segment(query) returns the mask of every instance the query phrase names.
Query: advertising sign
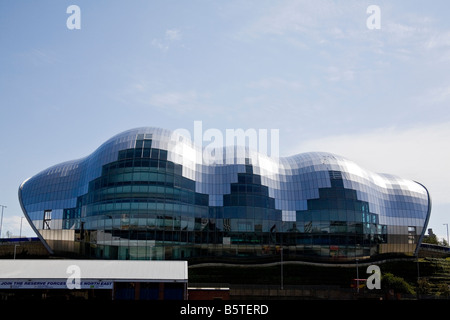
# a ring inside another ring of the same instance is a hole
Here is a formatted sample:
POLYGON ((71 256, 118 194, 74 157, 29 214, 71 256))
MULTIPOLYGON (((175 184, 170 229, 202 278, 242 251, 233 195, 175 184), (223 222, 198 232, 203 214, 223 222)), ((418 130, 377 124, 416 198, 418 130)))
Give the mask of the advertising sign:
MULTIPOLYGON (((69 289, 67 285, 67 281, 65 280, 10 280, 8 281, 0 281, 0 289, 69 289)), ((113 289, 113 281, 91 280, 80 280, 80 285, 79 289, 113 289)))

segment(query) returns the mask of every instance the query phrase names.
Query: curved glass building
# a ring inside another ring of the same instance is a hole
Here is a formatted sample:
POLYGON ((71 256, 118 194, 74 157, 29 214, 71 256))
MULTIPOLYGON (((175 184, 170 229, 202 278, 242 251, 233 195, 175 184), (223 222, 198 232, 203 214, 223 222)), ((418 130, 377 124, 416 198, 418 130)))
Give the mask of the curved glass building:
POLYGON ((342 157, 328 153, 306 153, 275 159, 245 148, 227 147, 216 153, 214 161, 204 161, 204 150, 185 137, 170 131, 157 128, 138 128, 116 135, 87 157, 53 166, 24 181, 19 187, 19 198, 24 214, 50 253, 102 259, 187 259, 192 261, 279 260, 281 247, 285 259, 315 259, 333 261, 370 258, 390 254, 413 255, 417 252, 430 216, 431 202, 427 189, 419 183, 390 175, 373 173, 342 157))

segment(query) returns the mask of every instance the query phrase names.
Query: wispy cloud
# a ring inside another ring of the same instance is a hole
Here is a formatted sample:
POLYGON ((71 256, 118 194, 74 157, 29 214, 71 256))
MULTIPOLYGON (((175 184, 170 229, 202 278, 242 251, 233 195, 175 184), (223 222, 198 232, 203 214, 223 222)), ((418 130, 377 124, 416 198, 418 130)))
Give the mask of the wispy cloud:
POLYGON ((54 52, 50 50, 46 49, 38 48, 34 48, 26 52, 19 54, 19 56, 29 61, 33 66, 38 67, 51 65, 59 63, 62 61, 60 57, 54 52))
POLYGON ((170 41, 176 41, 181 40, 181 31, 178 29, 167 29, 165 33, 165 38, 170 41))
POLYGON ((444 102, 447 106, 450 102, 450 85, 448 84, 446 85, 440 85, 436 87, 432 87, 426 90, 423 93, 416 97, 416 99, 420 105, 426 105, 431 106, 429 105, 444 104, 444 102))
POLYGON ((168 51, 171 46, 172 46, 174 42, 179 41, 182 39, 182 34, 180 30, 178 29, 170 29, 166 30, 163 38, 156 38, 152 40, 151 44, 155 47, 159 49, 164 52, 168 51))
POLYGON ((190 110, 194 108, 198 103, 199 95, 196 91, 192 90, 191 91, 179 92, 166 92, 162 93, 152 94, 149 100, 149 104, 156 107, 168 109, 174 109, 181 112, 190 110))
POLYGON ((278 77, 271 77, 269 78, 263 78, 256 81, 252 81, 247 85, 251 88, 273 89, 272 88, 284 89, 283 88, 287 89, 298 90, 303 88, 303 86, 301 82, 297 80, 288 80, 278 77))
MULTIPOLYGON (((341 38, 344 32, 341 21, 345 16, 348 26, 348 21, 354 21, 358 17, 355 14, 355 6, 351 5, 340 5, 333 1, 324 0, 316 1, 297 1, 287 0, 289 1, 274 2, 264 10, 262 14, 248 24, 240 33, 242 36, 257 37, 264 35, 288 36, 296 34, 305 36, 319 42, 324 40, 324 36, 332 34, 341 38)), ((365 13, 362 12, 363 18, 365 13)))
POLYGON ((222 104, 216 104, 214 100, 214 95, 210 94, 209 92, 193 89, 191 90, 182 90, 178 91, 174 90, 170 91, 164 91, 150 94, 149 98, 145 103, 145 105, 160 109, 172 115, 175 114, 185 116, 196 117, 196 119, 213 117, 221 119, 221 117, 228 116, 232 108, 222 104))
POLYGON ((349 69, 342 69, 341 67, 331 66, 327 68, 326 67, 325 75, 326 73, 325 79, 332 82, 345 81, 349 81, 354 80, 355 76, 355 72, 353 70, 349 69))
POLYGON ((195 88, 190 88, 180 87, 176 85, 171 85, 160 79, 146 79, 145 76, 139 75, 121 91, 114 94, 114 98, 124 104, 131 108, 157 108, 170 114, 183 114, 190 113, 194 114, 197 112, 201 114, 208 115, 222 112, 222 108, 218 107, 214 108, 211 102, 211 94, 206 91, 198 90, 195 88))
POLYGON ((355 54, 369 49, 378 54, 388 54, 402 58, 410 56, 423 54, 423 50, 431 50, 445 48, 450 48, 450 30, 441 30, 438 26, 438 21, 424 14, 408 12, 408 8, 399 11, 392 3, 384 3, 380 5, 381 11, 381 29, 374 31, 366 28, 367 10, 368 3, 355 1, 343 3, 329 0, 306 1, 302 0, 286 0, 273 3, 261 10, 261 14, 257 16, 241 29, 237 36, 241 38, 267 38, 267 36, 303 48, 312 48, 318 45, 340 50, 343 43, 351 47, 345 47, 345 54, 356 50, 355 54))
POLYGON ((430 38, 426 44, 426 48, 430 49, 446 47, 450 47, 450 31, 446 31, 448 32, 443 32, 435 34, 430 38))

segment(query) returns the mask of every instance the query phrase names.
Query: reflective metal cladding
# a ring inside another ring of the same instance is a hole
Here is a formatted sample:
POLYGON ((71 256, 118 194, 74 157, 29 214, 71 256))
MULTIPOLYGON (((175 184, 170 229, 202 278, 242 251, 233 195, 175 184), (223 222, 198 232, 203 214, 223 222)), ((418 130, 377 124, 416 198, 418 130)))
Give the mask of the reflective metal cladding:
POLYGON ((431 210, 431 202, 427 189, 419 183, 390 175, 373 173, 340 156, 323 152, 304 153, 288 157, 272 158, 245 147, 224 147, 212 157, 205 158, 205 150, 185 137, 167 130, 149 127, 133 129, 114 136, 90 155, 84 158, 55 165, 26 180, 19 188, 19 198, 24 214, 49 251, 59 254, 73 254, 85 257, 107 259, 186 259, 203 261, 232 260, 274 260, 282 251, 285 259, 300 259, 341 260, 381 256, 385 254, 409 255, 416 254, 428 222, 431 210))

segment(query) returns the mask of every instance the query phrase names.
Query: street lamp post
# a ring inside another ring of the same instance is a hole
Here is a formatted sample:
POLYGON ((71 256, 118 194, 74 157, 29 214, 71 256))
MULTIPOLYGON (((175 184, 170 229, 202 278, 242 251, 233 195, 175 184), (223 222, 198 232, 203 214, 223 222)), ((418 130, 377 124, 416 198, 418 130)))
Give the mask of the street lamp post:
POLYGON ((281 257, 281 290, 285 289, 284 288, 283 270, 283 248, 282 246, 280 251, 281 257))
POLYGON ((356 282, 357 288, 357 292, 359 295, 359 272, 358 263, 359 259, 356 259, 356 278, 357 276, 356 282))
MULTIPOLYGON (((21 217, 20 229, 19 238, 19 243, 20 243, 21 239, 22 227, 22 219, 25 217, 21 217)), ((15 244, 14 247, 14 261, 16 258, 16 250, 17 246, 21 246, 19 245, 21 244, 15 244)))
POLYGON ((24 217, 21 217, 20 229, 19 238, 23 237, 21 236, 22 232, 22 222, 24 217))
POLYGON ((8 207, 4 205, 0 205, 1 208, 2 206, 2 209, 0 221, 0 237, 1 239, 2 229, 3 213, 4 208, 6 208, 8 207))

